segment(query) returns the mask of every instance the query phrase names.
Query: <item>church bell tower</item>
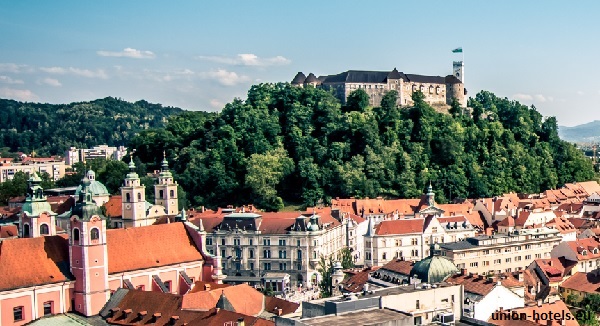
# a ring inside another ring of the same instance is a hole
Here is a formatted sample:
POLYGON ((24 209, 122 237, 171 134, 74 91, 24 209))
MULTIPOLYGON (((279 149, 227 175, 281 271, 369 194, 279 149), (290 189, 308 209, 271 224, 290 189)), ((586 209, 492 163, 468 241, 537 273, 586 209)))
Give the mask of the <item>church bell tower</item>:
POLYGON ((130 154, 130 159, 129 167, 130 171, 127 175, 124 181, 124 185, 121 189, 122 201, 122 218, 125 226, 131 226, 135 227, 140 226, 144 226, 146 222, 145 195, 145 187, 141 183, 139 176, 135 171, 136 166, 134 165, 132 154, 130 154))
POLYGON ((169 170, 168 162, 166 158, 166 154, 167 153, 163 152, 163 158, 161 170, 158 177, 157 183, 154 187, 155 191, 155 204, 163 206, 167 215, 173 216, 178 214, 178 204, 177 191, 178 186, 176 182, 174 182, 172 173, 169 170))

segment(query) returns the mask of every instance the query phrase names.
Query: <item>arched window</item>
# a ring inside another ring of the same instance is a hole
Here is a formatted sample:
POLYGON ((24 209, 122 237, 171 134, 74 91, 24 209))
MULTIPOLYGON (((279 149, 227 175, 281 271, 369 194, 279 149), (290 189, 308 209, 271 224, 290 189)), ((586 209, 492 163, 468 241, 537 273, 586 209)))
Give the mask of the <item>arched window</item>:
POLYGON ((126 193, 126 202, 130 202, 131 200, 131 198, 129 197, 131 197, 129 193, 126 193))
POLYGON ((387 254, 384 252, 382 256, 382 259, 385 260, 387 259, 387 254))
POLYGON ((80 232, 78 228, 74 228, 73 231, 72 238, 73 236, 73 241, 79 241, 80 239, 80 232))
POLYGON ((49 235, 49 226, 46 224, 41 224, 40 227, 40 234, 43 235, 49 235))
POLYGON ((92 228, 90 233, 90 237, 92 241, 94 240, 98 240, 99 238, 99 229, 97 228, 92 228))
POLYGON ((164 191, 163 190, 159 190, 159 198, 162 199, 164 198, 164 191))
POLYGON ((23 237, 26 238, 30 237, 30 228, 29 224, 24 224, 23 229, 23 237))
POLYGON ((142 199, 142 197, 141 193, 138 193, 138 197, 137 195, 138 199, 138 201, 141 201, 142 199))
POLYGON ((251 250, 249 250, 249 258, 254 258, 254 252, 251 248, 251 250))
POLYGON ((172 199, 175 195, 174 190, 170 190, 170 196, 172 199))

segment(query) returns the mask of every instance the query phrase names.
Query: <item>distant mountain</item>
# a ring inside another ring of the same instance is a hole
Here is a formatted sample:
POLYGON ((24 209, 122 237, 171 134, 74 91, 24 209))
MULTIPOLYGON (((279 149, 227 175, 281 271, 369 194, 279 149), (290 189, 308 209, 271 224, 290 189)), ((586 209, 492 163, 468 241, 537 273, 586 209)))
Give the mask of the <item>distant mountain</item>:
POLYGON ((13 152, 20 151, 27 153, 35 151, 37 155, 50 155, 63 154, 65 150, 72 146, 80 148, 86 148, 96 145, 107 144, 111 146, 128 145, 130 139, 139 132, 146 129, 163 127, 170 116, 182 113, 183 109, 172 107, 165 107, 142 100, 132 103, 116 98, 108 97, 88 102, 80 102, 68 104, 49 104, 20 102, 12 100, 0 99, 0 150, 13 152))
POLYGON ((591 122, 584 124, 572 127, 559 126, 559 135, 561 139, 571 142, 584 143, 596 142, 600 142, 600 120, 596 120, 591 122))

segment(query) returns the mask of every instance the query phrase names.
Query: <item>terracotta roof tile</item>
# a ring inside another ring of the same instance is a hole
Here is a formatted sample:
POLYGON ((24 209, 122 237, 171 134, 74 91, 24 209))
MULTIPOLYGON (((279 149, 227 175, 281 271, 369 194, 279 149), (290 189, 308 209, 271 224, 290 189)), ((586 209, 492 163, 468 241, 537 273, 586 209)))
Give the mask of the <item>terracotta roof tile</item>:
POLYGON ((18 229, 16 225, 0 225, 0 239, 11 238, 19 237, 18 236, 18 229))
POLYGON ((263 310, 264 295, 260 292, 247 284, 241 284, 239 285, 231 286, 214 290, 189 293, 183 296, 182 309, 189 309, 206 310, 214 308, 222 293, 223 293, 232 305, 236 312, 248 315, 255 316, 259 315, 263 310))
MULTIPOLYGON (((557 313, 563 315, 571 312, 566 305, 561 299, 552 303, 545 303, 540 306, 536 305, 522 308, 518 308, 510 310, 506 310, 505 312, 510 312, 514 311, 518 313, 523 313, 528 317, 527 322, 533 322, 538 325, 549 326, 558 326, 562 325, 563 320, 533 320, 534 312, 536 312, 538 316, 542 314, 553 314, 557 313)), ((490 317, 488 322, 502 326, 513 326, 525 322, 524 320, 502 319, 504 320, 494 320, 490 317)), ((571 320, 564 320, 566 326, 580 326, 575 318, 571 320)))
POLYGON ((193 286, 193 288, 187 293, 192 293, 206 291, 213 290, 231 286, 228 284, 220 284, 212 282, 196 281, 193 286))
POLYGON ((414 265, 414 261, 410 261, 397 259, 394 259, 383 266, 381 267, 382 269, 398 273, 404 275, 410 275, 410 272, 414 265))
POLYGON ((566 280, 560 284, 560 287, 564 288, 592 294, 600 294, 600 276, 597 276, 592 273, 586 273, 578 272, 571 276, 566 280))
POLYGON ((410 218, 408 219, 403 219, 387 221, 383 221, 377 225, 375 232, 378 235, 407 234, 414 233, 422 233, 424 228, 424 218, 410 218))
POLYGON ((108 264, 108 270, 109 274, 127 271, 143 269, 169 265, 186 262, 203 260, 202 256, 192 239, 189 235, 183 223, 179 222, 174 223, 124 229, 115 229, 107 230, 108 264))
POLYGON ((293 313, 297 311, 300 305, 300 304, 293 302, 288 301, 280 298, 265 296, 265 306, 264 310, 271 313, 278 314, 277 310, 280 309, 282 310, 281 315, 285 315, 293 313))
POLYGON ((473 275, 464 273, 466 274, 456 274, 448 278, 446 282, 453 284, 462 284, 466 292, 474 293, 479 295, 484 296, 491 292, 497 285, 499 280, 503 286, 509 288, 520 287, 524 286, 523 282, 518 280, 512 273, 503 273, 494 278, 490 278, 483 275, 473 275))
POLYGON ((106 213, 105 214, 107 217, 118 218, 122 216, 122 196, 111 196, 108 201, 103 205, 106 209, 106 213))
POLYGON ((379 269, 379 267, 370 267, 372 268, 367 268, 357 272, 352 275, 342 282, 344 290, 348 292, 357 293, 362 291, 365 285, 368 281, 370 273, 379 269))
POLYGON ((74 279, 69 270, 69 257, 68 240, 62 236, 45 236, 45 237, 10 239, 3 240, 0 244, 0 291, 30 286, 68 281, 74 279))
POLYGON ((544 274, 548 277, 551 282, 558 282, 562 281, 565 276, 569 274, 573 267, 577 265, 577 262, 571 261, 562 257, 558 258, 534 259, 536 264, 544 274))
POLYGON ((600 242, 592 238, 586 238, 584 239, 579 239, 575 241, 569 241, 565 242, 577 255, 578 261, 583 261, 591 259, 595 259, 600 257, 600 242), (597 253, 594 253, 594 249, 596 249, 597 253))

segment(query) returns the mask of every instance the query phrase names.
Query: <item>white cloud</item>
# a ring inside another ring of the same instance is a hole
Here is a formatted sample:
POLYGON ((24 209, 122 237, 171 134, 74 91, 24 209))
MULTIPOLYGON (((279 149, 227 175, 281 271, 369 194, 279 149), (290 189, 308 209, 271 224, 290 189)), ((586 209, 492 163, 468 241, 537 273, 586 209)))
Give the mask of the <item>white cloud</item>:
POLYGON ((72 75, 89 78, 94 78, 107 79, 108 77, 103 69, 98 69, 95 71, 90 70, 71 67, 66 68, 64 67, 41 67, 40 70, 51 74, 68 75, 66 74, 72 75))
POLYGON ((0 97, 5 98, 13 99, 23 101, 36 101, 39 97, 32 92, 33 91, 27 90, 16 89, 6 88, 0 88, 0 97))
POLYGON ((39 80, 38 79, 38 84, 42 85, 47 85, 55 87, 61 87, 62 85, 59 80, 51 78, 47 78, 39 80))
POLYGON ((139 59, 147 59, 154 58, 155 54, 151 51, 144 51, 131 48, 125 48, 124 50, 119 52, 107 51, 97 51, 98 56, 111 57, 123 57, 139 59))
POLYGON ((578 96, 579 94, 581 96, 585 94, 583 91, 579 90, 576 92, 578 96))
POLYGON ((549 96, 545 96, 541 94, 531 94, 517 93, 513 95, 513 98, 520 101, 525 101, 541 103, 550 102, 554 101, 554 98, 549 96))
POLYGON ((0 63, 0 72, 19 73, 27 71, 29 71, 32 69, 27 65, 20 65, 13 63, 0 63))
POLYGON ((199 76, 203 78, 212 79, 216 80, 223 85, 227 86, 231 86, 249 81, 251 79, 248 77, 243 75, 239 75, 235 72, 228 71, 223 69, 219 69, 215 71, 213 71, 200 73, 199 76))
POLYGON ((22 80, 14 79, 8 76, 1 76, 0 74, 0 83, 11 84, 24 84, 24 82, 22 80))
POLYGON ((262 67, 280 65, 286 65, 291 63, 291 60, 286 58, 282 56, 277 56, 269 58, 261 58, 254 54, 239 54, 235 57, 227 56, 200 56, 196 57, 197 59, 209 61, 218 63, 231 65, 252 66, 258 66, 262 67))
POLYGON ((222 102, 216 99, 211 99, 210 102, 209 102, 212 107, 217 109, 221 109, 223 108, 225 104, 222 102))

